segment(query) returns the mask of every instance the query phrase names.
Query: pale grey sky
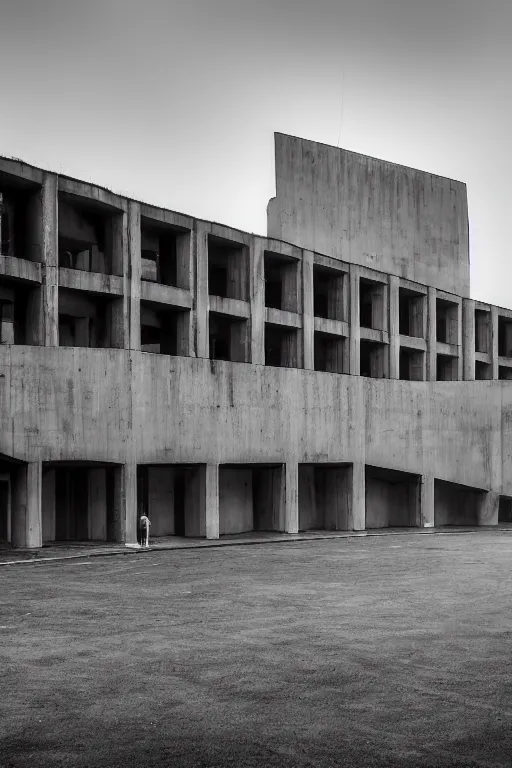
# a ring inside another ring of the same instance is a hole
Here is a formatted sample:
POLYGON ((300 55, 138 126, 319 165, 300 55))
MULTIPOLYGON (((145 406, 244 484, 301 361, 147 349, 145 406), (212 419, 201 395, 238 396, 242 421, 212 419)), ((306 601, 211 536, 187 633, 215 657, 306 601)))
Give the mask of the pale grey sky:
POLYGON ((267 201, 274 194, 273 131, 288 133, 437 173, 468 183, 473 297, 512 308, 512 266, 510 237, 512 158, 510 147, 512 108, 512 0, 237 0, 0 0, 0 66, 3 74, 0 107, 0 153, 105 186, 132 197, 265 235, 267 201))

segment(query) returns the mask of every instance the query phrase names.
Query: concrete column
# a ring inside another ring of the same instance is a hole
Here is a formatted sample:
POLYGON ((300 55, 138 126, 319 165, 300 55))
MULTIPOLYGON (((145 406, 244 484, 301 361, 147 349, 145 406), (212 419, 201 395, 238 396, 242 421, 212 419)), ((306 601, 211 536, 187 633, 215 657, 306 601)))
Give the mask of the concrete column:
POLYGON ((482 493, 478 510, 478 526, 498 525, 499 509, 499 502, 500 494, 493 491, 482 493))
POLYGON ((303 250, 302 271, 302 283, 303 289, 302 299, 303 321, 303 368, 310 370, 314 370, 314 272, 313 268, 314 262, 314 256, 313 251, 303 250))
POLYGON ((499 361, 498 332, 498 308, 495 306, 491 306, 491 349, 492 371, 492 379, 499 379, 499 361))
POLYGON ((350 269, 350 331, 349 366, 349 373, 353 375, 360 375, 360 306, 359 283, 359 274, 355 266, 351 264, 350 269))
POLYGON ((56 520, 55 493, 55 470, 48 470, 43 473, 42 482, 42 538, 43 542, 51 542, 55 541, 56 535, 56 528, 55 530, 56 520))
POLYGON ((389 279, 389 378, 394 379, 400 379, 400 374, 399 370, 400 350, 399 321, 399 277, 390 274, 389 279))
POLYGON ((107 233, 111 258, 111 264, 112 274, 122 276, 123 280, 123 299, 113 301, 110 306, 110 342, 112 347, 121 349, 129 347, 130 339, 129 332, 130 308, 130 271, 128 241, 128 216, 126 212, 121 212, 112 217, 107 228, 107 233))
POLYGON ((128 463, 115 468, 114 473, 114 488, 113 533, 114 541, 121 543, 137 543, 137 463, 128 463))
POLYGON ((462 303, 457 305, 456 312, 457 334, 457 344, 459 353, 456 366, 456 380, 463 380, 464 376, 463 375, 464 368, 463 361, 463 312, 462 303))
POLYGON ((250 300, 251 322, 251 360, 252 364, 265 365, 265 288, 264 265, 264 242, 261 238, 255 237, 251 241, 251 245, 249 253, 250 263, 250 300))
POLYGON ((361 531, 366 529, 366 499, 365 476, 365 466, 364 462, 354 462, 352 467, 351 492, 350 494, 351 500, 347 523, 347 530, 361 531))
POLYGON ((106 480, 106 471, 103 467, 96 469, 90 469, 88 472, 88 536, 90 540, 106 541, 107 537, 106 527, 107 525, 107 503, 106 480))
MULTIPOLYGON (((195 283, 195 275, 196 231, 192 231, 177 238, 177 278, 178 286, 190 290, 193 294, 195 283)), ((196 313, 192 311, 180 313, 178 321, 178 355, 189 356, 196 357, 196 313)))
POLYGON ((464 380, 475 380, 475 301, 468 299, 463 299, 462 308, 462 343, 463 365, 463 376, 464 380))
POLYGON ((435 516, 434 493, 435 485, 434 476, 429 474, 421 476, 420 501, 420 526, 427 528, 433 527, 435 523, 435 516))
POLYGON ((42 214, 43 268, 41 320, 43 325, 41 336, 44 346, 58 346, 58 285, 59 281, 58 268, 58 211, 57 196, 58 180, 56 175, 50 174, 44 174, 42 190, 42 214))
POLYGON ((205 523, 206 539, 219 539, 219 466, 216 464, 208 464, 204 469, 204 475, 205 479, 204 484, 205 523))
POLYGON ((280 519, 280 530, 289 533, 298 533, 299 529, 298 487, 299 477, 297 462, 288 462, 283 465, 282 474, 283 481, 281 491, 281 497, 282 501, 280 519))
POLYGON ((129 305, 129 348, 133 350, 140 350, 141 338, 140 307, 141 285, 141 231, 140 208, 139 203, 131 201, 128 204, 128 257, 131 270, 129 305))
POLYGON ((206 225, 202 222, 198 221, 196 235, 196 276, 195 297, 196 319, 196 357, 209 358, 209 305, 208 282, 208 230, 206 225))
POLYGON ((427 308, 427 337, 426 370, 427 380, 435 381, 437 374, 437 345, 436 322, 436 289, 432 287, 428 287, 427 308))
POLYGON ((27 465, 19 468, 15 475, 14 500, 12 512, 12 542, 15 547, 28 548, 41 548, 42 541, 42 462, 32 462, 27 465))

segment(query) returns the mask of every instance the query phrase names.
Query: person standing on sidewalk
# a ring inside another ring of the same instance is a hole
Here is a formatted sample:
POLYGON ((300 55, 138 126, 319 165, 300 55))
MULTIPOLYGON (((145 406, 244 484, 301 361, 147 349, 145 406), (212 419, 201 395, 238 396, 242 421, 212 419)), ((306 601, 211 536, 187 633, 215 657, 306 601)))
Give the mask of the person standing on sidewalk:
POLYGON ((142 547, 149 547, 149 530, 151 523, 148 517, 144 514, 142 514, 139 519, 140 542, 142 547))

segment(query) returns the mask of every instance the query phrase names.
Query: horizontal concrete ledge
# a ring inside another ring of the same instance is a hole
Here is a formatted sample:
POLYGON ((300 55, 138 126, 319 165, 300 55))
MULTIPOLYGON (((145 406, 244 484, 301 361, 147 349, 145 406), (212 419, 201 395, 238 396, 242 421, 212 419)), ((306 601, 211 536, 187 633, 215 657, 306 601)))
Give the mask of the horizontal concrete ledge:
POLYGON ((325 540, 405 535, 464 535, 485 532, 512 532, 512 525, 462 527, 450 526, 434 528, 387 528, 359 531, 308 532, 296 534, 269 533, 267 536, 247 534, 228 536, 216 540, 176 538, 172 537, 162 539, 160 543, 152 544, 147 548, 138 547, 133 545, 73 543, 49 546, 34 550, 20 549, 12 550, 8 549, 0 550, 0 566, 47 563, 57 561, 71 560, 105 556, 146 554, 151 552, 214 548, 222 547, 317 541, 325 540))

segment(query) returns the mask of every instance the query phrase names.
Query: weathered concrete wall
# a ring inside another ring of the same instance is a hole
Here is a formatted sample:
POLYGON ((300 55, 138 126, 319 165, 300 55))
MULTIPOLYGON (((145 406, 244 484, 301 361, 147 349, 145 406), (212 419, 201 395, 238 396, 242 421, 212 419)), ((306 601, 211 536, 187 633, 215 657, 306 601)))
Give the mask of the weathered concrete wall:
POLYGON ((470 526, 478 525, 478 513, 481 494, 465 487, 437 481, 435 485, 435 526, 442 526, 447 525, 470 526))
POLYGON ((148 512, 151 523, 150 536, 165 536, 174 534, 174 470, 170 467, 148 467, 148 512))
POLYGON ((365 266, 452 292, 464 297, 469 296, 469 253, 467 199, 466 188, 463 183, 322 144, 281 134, 275 134, 276 197, 270 201, 268 209, 268 235, 345 261, 365 266))
POLYGON ((89 460, 118 463, 302 463, 355 462, 437 478, 481 489, 492 489, 512 497, 512 386, 501 381, 453 382, 406 382, 223 362, 146 354, 130 351, 0 346, 0 453, 27 461, 89 460))
POLYGON ((219 534, 234 534, 253 530, 253 478, 251 469, 236 469, 221 467, 219 473, 219 534))

